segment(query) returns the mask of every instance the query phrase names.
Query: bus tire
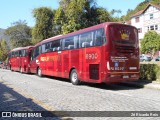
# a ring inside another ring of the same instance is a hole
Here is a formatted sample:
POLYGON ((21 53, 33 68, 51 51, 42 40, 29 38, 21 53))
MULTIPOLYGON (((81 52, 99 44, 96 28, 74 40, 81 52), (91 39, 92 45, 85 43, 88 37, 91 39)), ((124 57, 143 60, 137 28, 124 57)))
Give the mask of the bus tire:
POLYGON ((71 83, 74 85, 79 85, 80 84, 80 80, 78 78, 78 74, 76 70, 77 69, 73 69, 71 72, 70 77, 71 83))
POLYGON ((20 69, 20 73, 23 73, 22 68, 21 66, 20 69))
POLYGON ((41 68, 38 68, 37 71, 37 75, 40 77, 42 77, 42 72, 41 68))
POLYGON ((10 67, 10 70, 13 71, 12 67, 10 67))

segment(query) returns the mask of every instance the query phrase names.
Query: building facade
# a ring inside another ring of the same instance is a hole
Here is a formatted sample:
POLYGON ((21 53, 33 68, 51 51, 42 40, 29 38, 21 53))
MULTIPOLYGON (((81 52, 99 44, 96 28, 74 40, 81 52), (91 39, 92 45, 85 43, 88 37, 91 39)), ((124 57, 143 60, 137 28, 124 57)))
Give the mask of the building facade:
POLYGON ((146 32, 148 32, 150 30, 154 30, 158 33, 160 33, 160 6, 155 5, 151 4, 149 4, 145 9, 138 12, 131 17, 131 25, 136 27, 138 29, 139 35, 139 39, 143 39, 144 36, 146 32))

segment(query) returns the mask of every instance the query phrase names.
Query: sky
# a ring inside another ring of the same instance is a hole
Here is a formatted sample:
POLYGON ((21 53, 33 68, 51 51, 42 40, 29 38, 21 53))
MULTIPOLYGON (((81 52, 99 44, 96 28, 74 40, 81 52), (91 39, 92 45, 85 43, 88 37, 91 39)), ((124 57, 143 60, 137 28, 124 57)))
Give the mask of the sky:
MULTIPOLYGON (((59 5, 58 0, 1 0, 0 7, 0 28, 5 29, 6 29, 12 25, 10 24, 20 20, 26 20, 28 26, 33 27, 35 24, 35 20, 33 16, 32 11, 34 8, 45 7, 49 7, 53 9, 57 9, 59 5)), ((110 11, 113 9, 120 10, 122 11, 122 15, 125 15, 128 9, 134 9, 139 3, 145 1, 143 0, 96 0, 97 4, 99 7, 103 7, 110 11)))

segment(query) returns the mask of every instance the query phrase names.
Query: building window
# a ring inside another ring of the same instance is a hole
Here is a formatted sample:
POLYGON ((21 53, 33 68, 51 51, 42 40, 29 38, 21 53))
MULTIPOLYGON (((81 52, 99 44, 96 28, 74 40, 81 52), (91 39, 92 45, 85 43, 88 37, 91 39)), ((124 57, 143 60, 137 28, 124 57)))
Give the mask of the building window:
POLYGON ((142 28, 138 28, 138 33, 142 33, 142 28))
POLYGON ((153 19, 153 14, 150 14, 150 19, 153 19))
POLYGON ((136 17, 135 20, 136 23, 139 22, 139 17, 136 17))
POLYGON ((158 25, 150 25, 152 26, 148 26, 148 31, 151 30, 158 30, 158 25))
POLYGON ((155 25, 155 30, 158 30, 158 25, 155 25))
POLYGON ((150 30, 154 30, 154 26, 152 26, 154 25, 150 26, 150 30))

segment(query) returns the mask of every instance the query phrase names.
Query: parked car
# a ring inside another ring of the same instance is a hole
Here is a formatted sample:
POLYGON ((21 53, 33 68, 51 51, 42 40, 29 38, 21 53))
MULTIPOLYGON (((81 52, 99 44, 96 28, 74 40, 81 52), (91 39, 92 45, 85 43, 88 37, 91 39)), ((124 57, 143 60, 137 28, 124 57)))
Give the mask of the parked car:
POLYGON ((160 57, 157 57, 157 59, 156 57, 154 61, 160 61, 160 57))
POLYGON ((4 63, 0 61, 0 68, 2 68, 3 64, 4 63))
POLYGON ((145 55, 140 55, 140 62, 147 61, 151 61, 153 59, 149 56, 145 55))

